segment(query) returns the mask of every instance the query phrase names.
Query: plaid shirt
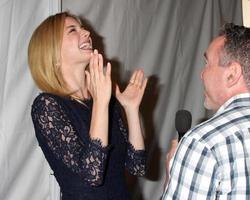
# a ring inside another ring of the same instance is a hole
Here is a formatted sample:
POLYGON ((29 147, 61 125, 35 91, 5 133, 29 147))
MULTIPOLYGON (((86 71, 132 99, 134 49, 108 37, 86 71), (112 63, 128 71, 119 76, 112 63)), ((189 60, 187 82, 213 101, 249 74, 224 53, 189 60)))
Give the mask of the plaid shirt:
POLYGON ((226 102, 216 113, 212 118, 198 125, 186 133, 181 141, 177 150, 171 166, 170 179, 161 200, 204 200, 202 199, 211 200, 217 199, 222 200, 226 199, 235 200, 243 200, 250 199, 250 93, 245 93, 233 97, 226 102))

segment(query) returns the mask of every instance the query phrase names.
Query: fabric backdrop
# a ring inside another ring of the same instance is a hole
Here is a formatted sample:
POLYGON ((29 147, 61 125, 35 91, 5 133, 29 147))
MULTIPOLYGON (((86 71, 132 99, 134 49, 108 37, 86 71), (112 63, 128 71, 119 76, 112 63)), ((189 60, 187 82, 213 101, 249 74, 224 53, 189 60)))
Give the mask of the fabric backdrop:
POLYGON ((34 85, 29 72, 27 61, 27 46, 32 33, 39 23, 49 15, 60 10, 60 1, 56 0, 0 0, 0 58, 0 200, 55 200, 59 199, 59 192, 58 187, 45 159, 36 141, 30 115, 31 107, 31 103, 38 91, 34 85))
MULTIPOLYGON (((104 53, 105 59, 111 62, 113 80, 117 81, 120 85, 124 85, 132 71, 138 67, 143 68, 149 80, 145 95, 141 106, 142 122, 145 131, 146 145, 149 157, 148 162, 148 171, 146 176, 142 178, 136 178, 128 176, 129 187, 134 200, 158 200, 162 194, 165 171, 165 155, 169 147, 169 141, 177 136, 174 126, 175 112, 179 109, 188 109, 192 114, 193 118, 192 127, 211 114, 203 108, 203 89, 199 74, 204 64, 203 54, 212 38, 217 34, 220 26, 225 22, 234 22, 242 25, 241 1, 237 0, 107 0, 62 0, 62 10, 68 10, 75 14, 79 15, 86 20, 85 25, 91 32, 95 48, 104 53)), ((59 10, 60 0, 0 0, 0 23, 1 27, 0 38, 0 124, 0 200, 59 200, 59 192, 58 187, 39 147, 35 138, 30 115, 31 104, 38 91, 34 85, 28 69, 27 58, 27 47, 30 36, 36 26, 49 15, 59 10)))

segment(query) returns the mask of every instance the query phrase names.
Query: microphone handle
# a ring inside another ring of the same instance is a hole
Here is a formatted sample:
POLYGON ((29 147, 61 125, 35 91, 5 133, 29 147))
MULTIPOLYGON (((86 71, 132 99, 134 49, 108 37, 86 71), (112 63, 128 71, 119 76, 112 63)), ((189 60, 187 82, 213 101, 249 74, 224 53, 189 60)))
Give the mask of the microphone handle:
POLYGON ((178 132, 178 143, 181 139, 185 134, 185 133, 178 132))

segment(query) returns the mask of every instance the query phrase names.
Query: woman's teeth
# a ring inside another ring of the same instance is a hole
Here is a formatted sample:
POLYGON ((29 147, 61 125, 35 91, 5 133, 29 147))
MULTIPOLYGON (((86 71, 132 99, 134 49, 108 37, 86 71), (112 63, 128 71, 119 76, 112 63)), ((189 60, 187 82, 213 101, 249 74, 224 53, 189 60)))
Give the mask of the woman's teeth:
POLYGON ((89 43, 84 43, 82 44, 81 44, 79 48, 83 50, 92 50, 92 45, 89 43))

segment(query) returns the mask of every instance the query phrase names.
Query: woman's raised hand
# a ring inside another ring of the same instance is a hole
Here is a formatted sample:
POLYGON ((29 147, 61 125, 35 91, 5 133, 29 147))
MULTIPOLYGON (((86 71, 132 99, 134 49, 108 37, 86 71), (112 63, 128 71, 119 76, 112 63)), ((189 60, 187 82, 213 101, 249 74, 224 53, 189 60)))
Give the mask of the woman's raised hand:
POLYGON ((134 71, 130 79, 129 83, 126 88, 123 92, 121 92, 117 84, 116 87, 116 97, 121 104, 124 108, 125 110, 129 110, 138 111, 146 86, 147 82, 147 78, 144 77, 144 73, 142 69, 138 69, 134 71))
POLYGON ((107 67, 106 72, 104 72, 103 61, 103 55, 99 54, 97 50, 94 50, 93 55, 92 53, 89 65, 89 71, 85 70, 86 75, 86 79, 88 91, 89 91, 92 97, 94 102, 108 104, 110 100, 112 87, 111 80, 111 64, 107 62, 107 67))

